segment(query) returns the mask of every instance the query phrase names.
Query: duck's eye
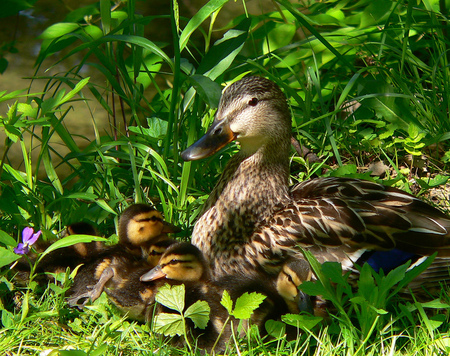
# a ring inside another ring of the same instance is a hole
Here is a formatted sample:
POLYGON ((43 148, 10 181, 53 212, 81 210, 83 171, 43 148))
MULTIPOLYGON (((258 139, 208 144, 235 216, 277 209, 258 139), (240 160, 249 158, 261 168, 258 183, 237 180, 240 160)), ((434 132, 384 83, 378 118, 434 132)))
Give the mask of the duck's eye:
POLYGON ((292 276, 288 274, 287 273, 288 280, 290 283, 294 283, 293 280, 292 276))
POLYGON ((258 104, 259 100, 257 98, 253 98, 249 100, 248 105, 252 106, 256 106, 258 104))

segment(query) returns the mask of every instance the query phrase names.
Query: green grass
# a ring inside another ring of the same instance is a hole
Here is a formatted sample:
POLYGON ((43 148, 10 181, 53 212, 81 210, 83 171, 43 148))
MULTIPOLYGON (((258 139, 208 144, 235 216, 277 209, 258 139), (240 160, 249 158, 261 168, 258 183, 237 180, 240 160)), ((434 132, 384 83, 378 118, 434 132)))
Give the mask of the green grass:
MULTIPOLYGON (((294 119, 293 130, 299 142, 320 157, 320 162, 309 162, 292 151, 292 183, 320 175, 336 175, 377 179, 361 168, 373 160, 383 160, 390 168, 383 183, 422 193, 446 183, 450 149, 448 38, 448 1, 407 2, 382 0, 373 2, 328 1, 324 2, 279 0, 273 12, 238 16, 220 30, 215 23, 226 0, 211 0, 191 18, 182 17, 176 2, 163 18, 172 33, 173 43, 161 43, 159 39, 142 36, 157 18, 138 14, 132 0, 111 9, 110 1, 102 0, 92 6, 68 13, 65 22, 52 25, 41 34, 42 46, 36 61, 36 71, 32 81, 44 82, 45 92, 0 92, 0 101, 9 103, 9 112, 0 113, 0 124, 7 134, 0 166, 0 284, 1 308, 0 351, 15 354, 38 354, 44 350, 79 350, 79 355, 124 354, 174 354, 175 348, 144 325, 123 320, 104 298, 82 313, 66 308, 64 301, 64 287, 54 284, 44 289, 33 284, 23 287, 13 281, 8 267, 17 257, 12 251, 24 226, 42 229, 44 240, 54 240, 64 226, 88 216, 104 235, 113 238, 118 215, 130 202, 150 202, 163 212, 166 219, 183 227, 187 240, 204 201, 236 147, 232 147, 203 162, 182 162, 178 154, 198 138, 211 123, 223 83, 235 80, 248 73, 265 76, 277 82, 289 98, 294 119), (92 120, 96 138, 85 147, 79 147, 74 139, 75 132, 64 124, 74 102, 83 102, 89 109, 93 105, 86 97, 92 97, 110 115, 112 130, 103 134, 92 120), (69 70, 49 77, 45 69, 65 63, 69 70), (23 162, 20 167, 9 160, 12 150, 22 151, 23 162), (100 75, 101 80, 84 77, 86 66, 100 75), (69 153, 62 155, 52 138, 57 138, 69 153), (61 168, 70 174, 62 177, 61 168), (425 162, 426 170, 416 163, 425 162), (88 23, 85 14, 92 15, 88 23)), ((339 312, 331 320, 306 329, 298 340, 264 339, 254 335, 232 341, 229 354, 256 355, 418 355, 446 354, 449 346, 448 297, 445 288, 440 296, 444 303, 425 304, 399 299, 396 293, 381 306, 362 292, 345 291, 343 285, 331 288, 334 306, 339 312)), ((12 49, 3 43, 0 56, 12 49)), ((180 354, 189 354, 188 349, 176 348, 180 354)), ((1 57, 0 69, 4 70, 6 58, 1 57)), ((74 351, 59 354, 78 355, 74 351)), ((367 275, 371 287, 374 279, 367 275)))

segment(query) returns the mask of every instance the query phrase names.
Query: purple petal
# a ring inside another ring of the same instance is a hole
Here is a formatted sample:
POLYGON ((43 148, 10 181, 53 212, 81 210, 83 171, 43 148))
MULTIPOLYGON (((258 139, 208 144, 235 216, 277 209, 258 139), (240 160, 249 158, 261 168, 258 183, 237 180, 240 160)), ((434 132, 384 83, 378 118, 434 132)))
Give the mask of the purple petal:
POLYGON ((23 243, 27 243, 29 241, 32 236, 34 232, 34 229, 30 227, 25 227, 22 232, 22 239, 23 243))
POLYGON ((16 248, 14 248, 14 252, 17 254, 23 255, 28 253, 29 251, 29 250, 28 246, 20 242, 16 248))
POLYGON ((33 245, 38 239, 42 233, 39 229, 39 231, 37 233, 33 234, 31 238, 28 241, 28 245, 33 245))

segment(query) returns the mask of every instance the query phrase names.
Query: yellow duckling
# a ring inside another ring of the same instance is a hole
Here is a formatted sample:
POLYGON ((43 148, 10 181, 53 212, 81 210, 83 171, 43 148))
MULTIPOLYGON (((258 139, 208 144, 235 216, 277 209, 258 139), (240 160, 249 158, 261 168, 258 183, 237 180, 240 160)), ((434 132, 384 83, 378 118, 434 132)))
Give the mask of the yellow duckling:
MULTIPOLYGON (((282 315, 290 312, 297 313, 304 310, 312 312, 312 308, 308 297, 296 287, 302 282, 311 278, 309 266, 305 261, 286 263, 284 275, 280 275, 277 282, 271 279, 263 280, 240 275, 230 275, 216 280, 212 280, 207 262, 199 249, 190 243, 183 242, 171 245, 161 257, 159 264, 141 277, 141 281, 157 281, 164 280, 170 284, 184 283, 186 285, 185 304, 186 308, 198 300, 206 300, 211 308, 210 319, 206 330, 190 330, 194 335, 199 336, 198 343, 204 348, 210 348, 222 330, 225 322, 228 317, 228 313, 220 303, 223 291, 226 289, 234 303, 245 292, 256 292, 262 294, 267 297, 252 316, 250 320, 251 324, 257 325, 262 333, 265 333, 264 326, 267 319, 278 319, 282 315), (292 311, 288 305, 292 305, 292 311), (291 279, 295 276, 295 281, 291 279)), ((224 344, 231 334, 231 329, 227 327, 222 337, 220 345, 224 344)), ((168 311, 164 308, 158 308, 155 312, 168 311)), ((244 322, 243 329, 249 328, 248 324, 244 322)), ((234 320, 234 325, 239 324, 234 320)))
MULTIPOLYGON (((126 209, 121 216, 119 222, 119 243, 104 250, 80 268, 68 293, 69 297, 68 301, 69 305, 82 308, 89 300, 94 301, 100 296, 103 290, 111 294, 113 302, 119 306, 123 305, 126 310, 131 305, 147 303, 147 297, 142 302, 140 294, 146 286, 139 281, 140 274, 157 264, 158 256, 174 241, 168 238, 167 233, 180 231, 174 226, 165 222, 161 214, 153 208, 144 204, 135 204, 126 209), (145 269, 140 271, 141 266, 145 269), (136 270, 139 274, 135 275, 136 270)), ((132 311, 133 315, 140 315, 142 311, 136 312, 132 311)), ((138 305, 137 309, 142 308, 138 305)))

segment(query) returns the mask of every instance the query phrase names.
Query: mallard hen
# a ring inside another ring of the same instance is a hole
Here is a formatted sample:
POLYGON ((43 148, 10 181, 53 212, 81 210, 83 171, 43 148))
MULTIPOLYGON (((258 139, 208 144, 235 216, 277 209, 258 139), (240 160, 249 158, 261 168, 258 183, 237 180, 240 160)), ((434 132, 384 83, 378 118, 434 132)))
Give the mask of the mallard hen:
POLYGON ((193 232, 192 241, 209 260, 213 274, 217 277, 232 273, 277 274, 287 257, 298 253, 297 245, 311 250, 321 261, 336 260, 342 263, 344 268, 351 268, 365 251, 398 249, 410 255, 427 255, 436 251, 440 257, 450 257, 450 219, 443 213, 404 191, 364 180, 341 178, 321 178, 305 181, 289 189, 289 165, 291 129, 291 117, 286 98, 278 86, 270 80, 258 77, 247 77, 232 84, 223 91, 214 122, 205 135, 181 154, 185 161, 202 159, 216 152, 233 140, 239 140, 241 150, 231 158, 214 189, 206 202, 201 216, 196 223, 193 232))

